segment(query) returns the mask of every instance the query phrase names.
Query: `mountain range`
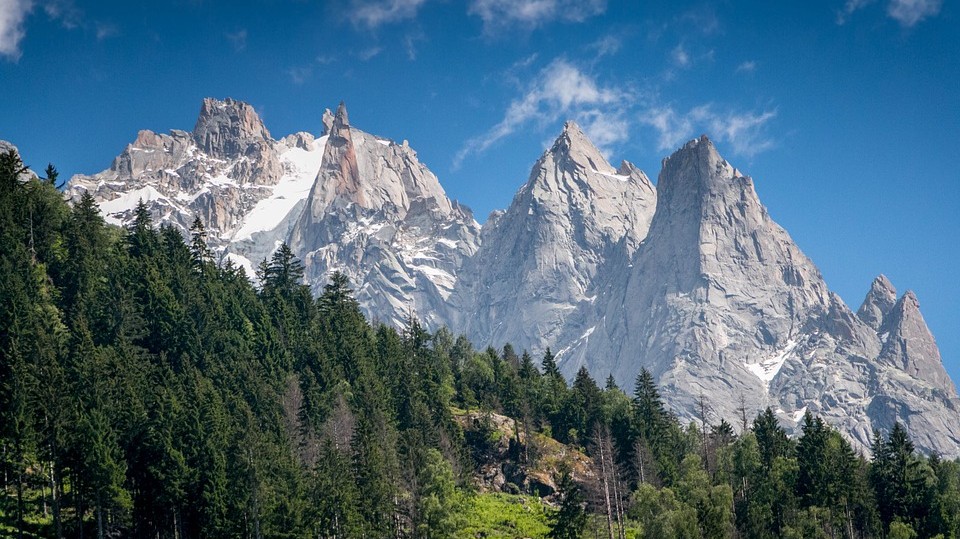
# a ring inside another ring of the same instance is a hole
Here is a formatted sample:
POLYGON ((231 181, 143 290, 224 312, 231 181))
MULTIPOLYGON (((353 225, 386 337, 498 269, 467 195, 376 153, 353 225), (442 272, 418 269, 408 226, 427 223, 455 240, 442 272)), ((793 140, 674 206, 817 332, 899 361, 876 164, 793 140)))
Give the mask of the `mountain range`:
POLYGON ((628 389, 642 366, 655 375, 670 408, 684 420, 696 420, 706 408, 708 421, 730 420, 771 407, 788 430, 797 430, 806 411, 821 416, 867 452, 875 430, 889 430, 896 421, 906 425, 920 450, 960 457, 960 399, 911 290, 900 295, 886 277, 879 275, 856 313, 828 288, 820 273, 758 199, 752 179, 723 159, 707 136, 691 140, 664 161, 656 183, 628 161, 614 168, 575 123, 568 121, 553 145, 538 159, 506 210, 493 212, 481 227, 468 208, 448 198, 436 176, 421 163, 408 143, 382 139, 351 126, 344 104, 318 121, 319 136, 301 132, 274 139, 252 107, 238 100, 204 99, 194 131, 140 132, 103 173, 73 176, 65 192, 72 200, 91 192, 110 223, 128 223, 139 200, 144 200, 156 221, 187 231, 196 216, 206 224, 209 242, 222 261, 235 263, 254 278, 257 265, 285 241, 304 262, 306 283, 318 293, 334 270, 347 274, 364 312, 372 319, 401 327, 414 314, 431 330, 446 326, 481 346, 507 344, 540 355, 550 348, 568 378, 584 366, 596 379, 611 376, 628 389))

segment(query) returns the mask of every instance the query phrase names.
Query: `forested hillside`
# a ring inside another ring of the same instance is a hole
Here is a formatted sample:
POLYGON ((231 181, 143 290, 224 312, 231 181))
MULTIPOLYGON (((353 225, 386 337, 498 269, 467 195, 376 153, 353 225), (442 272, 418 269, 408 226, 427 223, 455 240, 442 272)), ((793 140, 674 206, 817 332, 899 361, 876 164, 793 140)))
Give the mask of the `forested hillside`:
POLYGON ((799 439, 788 438, 770 410, 756 417, 717 417, 703 398, 700 421, 683 426, 666 410, 650 373, 641 370, 629 395, 609 380, 601 388, 583 369, 569 386, 549 352, 535 359, 508 346, 480 351, 448 331, 425 332, 413 312, 403 331, 363 319, 346 278, 337 273, 316 299, 302 283, 303 266, 284 244, 259 269, 259 288, 232 264, 216 264, 206 245, 203 222, 195 221, 189 242, 174 228, 155 227, 143 205, 128 229, 107 226, 89 195, 70 208, 63 200, 52 166, 42 179, 27 177, 16 153, 0 154, 0 535, 16 537, 339 537, 555 537, 678 537, 960 537, 960 463, 917 454, 903 428, 877 434, 871 458, 856 454, 841 435, 808 413, 799 439))

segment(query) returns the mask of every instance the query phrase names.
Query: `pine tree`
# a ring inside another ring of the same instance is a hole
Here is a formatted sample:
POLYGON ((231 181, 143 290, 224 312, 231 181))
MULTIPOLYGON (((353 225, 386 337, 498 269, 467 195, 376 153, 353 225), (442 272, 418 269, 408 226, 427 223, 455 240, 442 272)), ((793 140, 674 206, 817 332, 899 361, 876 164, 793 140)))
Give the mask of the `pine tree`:
POLYGON ((584 506, 584 496, 581 488, 573 479, 569 465, 562 465, 555 480, 557 485, 557 491, 558 509, 548 517, 550 530, 547 536, 553 539, 580 539, 587 522, 587 516, 584 506))

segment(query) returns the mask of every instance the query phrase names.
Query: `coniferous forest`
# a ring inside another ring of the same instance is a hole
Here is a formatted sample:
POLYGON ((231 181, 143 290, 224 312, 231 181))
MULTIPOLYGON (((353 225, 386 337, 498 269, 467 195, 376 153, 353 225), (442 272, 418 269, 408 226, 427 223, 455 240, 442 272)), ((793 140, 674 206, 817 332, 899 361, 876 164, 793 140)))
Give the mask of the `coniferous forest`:
POLYGON ((770 409, 754 417, 714 418, 704 398, 699 420, 684 426, 666 408, 650 372, 638 372, 635 387, 620 389, 611 378, 600 385, 583 369, 569 385, 549 351, 537 359, 510 346, 480 350, 445 329, 430 334, 412 317, 402 331, 365 320, 344 276, 336 274, 317 298, 301 282, 303 266, 285 245, 259 267, 256 287, 237 266, 216 263, 206 243, 203 222, 195 221, 188 239, 172 227, 155 226, 142 203, 126 229, 106 225, 89 195, 71 207, 57 188, 56 169, 48 167, 44 178, 30 177, 15 152, 0 158, 0 537, 202 537, 439 538, 454 537, 647 538, 795 537, 865 538, 960 537, 960 463, 917 453, 903 428, 875 434, 871 457, 858 454, 838 432, 808 413, 798 437, 789 438, 770 409))

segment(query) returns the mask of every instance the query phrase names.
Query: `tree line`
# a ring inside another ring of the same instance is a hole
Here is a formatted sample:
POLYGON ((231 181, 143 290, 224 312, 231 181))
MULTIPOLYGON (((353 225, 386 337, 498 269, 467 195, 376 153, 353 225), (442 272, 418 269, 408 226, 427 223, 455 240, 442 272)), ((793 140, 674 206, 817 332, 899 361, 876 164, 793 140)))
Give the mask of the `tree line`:
POLYGON ((402 330, 366 321, 344 275, 335 273, 318 298, 303 283, 303 265, 285 244, 259 266, 256 287, 239 267, 213 259, 202 221, 196 219, 187 238, 175 227, 154 224, 143 202, 137 206, 126 228, 107 226, 89 193, 71 206, 64 202, 53 166, 43 178, 27 179, 20 158, 12 151, 0 156, 0 533, 17 537, 220 537, 433 538, 458 537, 462 512, 476 492, 474 473, 489 456, 488 437, 467 430, 458 418, 470 410, 513 417, 519 427, 511 456, 522 470, 551 460, 542 441, 551 438, 590 456, 590 473, 579 475, 565 462, 554 463, 550 537, 879 537, 960 537, 960 463, 918 454, 901 426, 876 435, 871 459, 857 454, 838 432, 808 413, 799 438, 789 438, 770 409, 753 419, 713 420, 703 399, 700 420, 684 426, 665 406, 651 373, 641 370, 629 395, 608 378, 602 388, 584 368, 568 384, 550 351, 537 358, 508 346, 479 350, 446 329, 428 333, 413 316, 402 330))

